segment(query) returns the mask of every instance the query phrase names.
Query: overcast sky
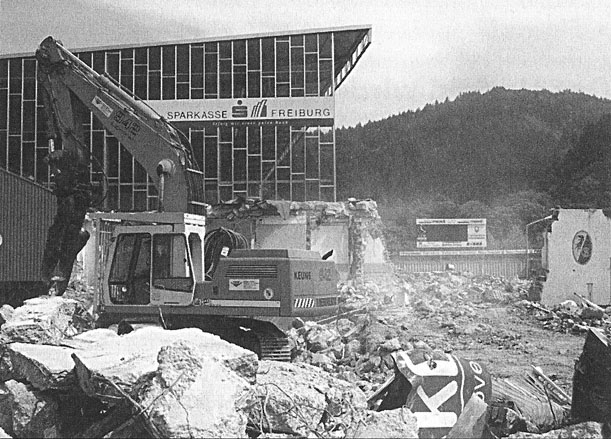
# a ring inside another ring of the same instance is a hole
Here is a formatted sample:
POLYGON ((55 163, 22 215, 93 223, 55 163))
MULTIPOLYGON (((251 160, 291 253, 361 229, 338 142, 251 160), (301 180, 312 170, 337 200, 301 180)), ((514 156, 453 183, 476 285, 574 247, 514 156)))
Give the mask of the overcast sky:
POLYGON ((372 44, 336 94, 336 119, 338 127, 380 119, 403 111, 414 110, 436 100, 453 99, 461 92, 478 90, 483 92, 494 87, 581 91, 601 97, 611 98, 611 1, 512 0, 248 0, 0 0, 0 54, 33 52, 44 37, 51 34, 72 49, 117 44, 158 42, 349 25, 372 25, 372 44))

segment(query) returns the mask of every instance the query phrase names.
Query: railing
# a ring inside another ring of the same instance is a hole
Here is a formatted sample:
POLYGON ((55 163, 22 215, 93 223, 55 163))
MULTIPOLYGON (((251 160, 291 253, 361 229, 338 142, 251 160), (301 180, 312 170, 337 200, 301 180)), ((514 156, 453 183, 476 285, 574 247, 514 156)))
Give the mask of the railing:
MULTIPOLYGON (((464 251, 404 251, 391 258, 392 262, 399 268, 407 272, 426 272, 446 270, 449 265, 453 266, 458 271, 466 271, 476 274, 483 274, 507 277, 526 277, 527 258, 527 251, 520 249, 515 250, 486 250, 464 251)), ((541 267, 541 250, 528 249, 529 267, 533 270, 541 267)))

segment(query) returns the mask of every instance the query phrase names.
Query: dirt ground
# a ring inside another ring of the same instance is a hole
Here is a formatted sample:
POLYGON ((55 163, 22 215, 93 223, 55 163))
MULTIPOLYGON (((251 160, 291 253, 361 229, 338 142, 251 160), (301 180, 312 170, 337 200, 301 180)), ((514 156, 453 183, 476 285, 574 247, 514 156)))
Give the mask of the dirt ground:
MULTIPOLYGON (((546 375, 570 395, 572 390, 574 365, 583 349, 586 332, 558 324, 550 325, 551 316, 534 308, 527 299, 529 284, 524 281, 456 273, 399 274, 392 284, 376 281, 375 292, 386 297, 369 315, 370 322, 361 338, 367 352, 374 354, 374 346, 379 346, 386 340, 397 338, 404 350, 423 342, 431 348, 441 350, 469 360, 475 360, 485 365, 493 377, 502 378, 524 376, 532 370, 530 365, 540 367, 546 375), (405 294, 405 304, 397 300, 397 295, 405 294), (554 329, 545 329, 545 322, 554 329)), ((562 316, 565 320, 560 319, 554 314, 554 321, 566 321, 567 315, 562 316)), ((371 382, 379 381, 380 377, 370 376, 371 382)), ((602 320, 595 322, 580 322, 594 324, 602 324, 602 320)))
POLYGON ((391 319, 405 327, 405 336, 413 340, 422 340, 434 349, 440 349, 469 360, 475 360, 485 365, 493 376, 501 378, 523 375, 531 370, 531 365, 541 367, 543 371, 567 392, 571 391, 574 364, 581 352, 585 341, 585 334, 562 334, 541 328, 540 323, 532 314, 511 304, 500 305, 496 304, 477 309, 477 315, 473 322, 475 326, 480 324, 492 326, 491 333, 459 334, 447 327, 443 327, 436 321, 396 310, 381 310, 380 315, 391 319))

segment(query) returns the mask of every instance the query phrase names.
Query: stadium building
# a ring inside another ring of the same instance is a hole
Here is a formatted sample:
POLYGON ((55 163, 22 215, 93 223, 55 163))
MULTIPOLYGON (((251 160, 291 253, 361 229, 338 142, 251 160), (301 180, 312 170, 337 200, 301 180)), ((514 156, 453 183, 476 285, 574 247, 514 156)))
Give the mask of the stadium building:
MULTIPOLYGON (((280 33, 272 33, 144 45, 128 45, 70 50, 100 74, 105 72, 125 88, 144 100, 189 137, 200 167, 204 171, 206 202, 213 204, 240 196, 277 200, 336 200, 335 92, 352 70, 371 42, 371 26, 351 26, 280 33)), ((49 186, 49 171, 42 159, 48 154, 45 117, 37 89, 36 60, 32 54, 0 55, 0 167, 12 175, 49 186)), ((111 134, 91 115, 85 126, 85 138, 94 160, 93 173, 103 170, 109 186, 102 210, 150 210, 156 207, 156 190, 143 169, 111 134)))

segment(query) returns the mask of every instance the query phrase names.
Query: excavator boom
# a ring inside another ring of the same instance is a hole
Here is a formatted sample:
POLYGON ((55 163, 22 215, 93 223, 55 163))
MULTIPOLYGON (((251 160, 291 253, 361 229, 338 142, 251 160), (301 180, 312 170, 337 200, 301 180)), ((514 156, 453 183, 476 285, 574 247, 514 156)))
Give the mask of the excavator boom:
POLYGON ((76 149, 77 142, 70 142, 65 140, 73 137, 76 127, 69 115, 77 110, 72 102, 72 95, 85 105, 134 157, 144 168, 156 185, 160 196, 160 210, 195 213, 204 213, 205 207, 203 196, 203 175, 192 158, 192 151, 187 139, 145 103, 124 90, 110 78, 96 72, 62 46, 60 42, 48 36, 41 44, 36 53, 39 72, 39 80, 50 104, 53 118, 63 141, 63 145, 76 149))

